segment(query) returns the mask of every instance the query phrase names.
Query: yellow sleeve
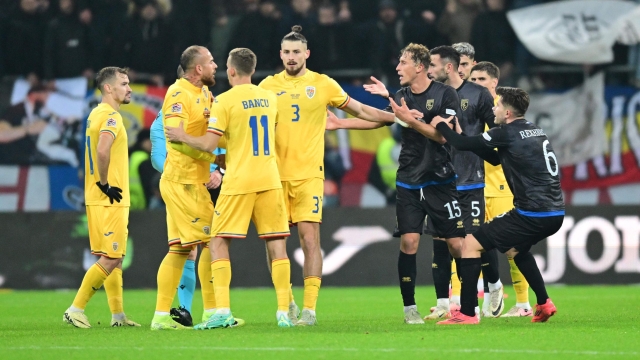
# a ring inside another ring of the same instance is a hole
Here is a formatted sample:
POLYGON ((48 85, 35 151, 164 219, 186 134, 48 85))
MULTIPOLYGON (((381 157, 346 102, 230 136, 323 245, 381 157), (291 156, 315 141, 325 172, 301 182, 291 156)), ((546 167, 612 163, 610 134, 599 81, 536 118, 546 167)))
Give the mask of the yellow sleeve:
POLYGON ((337 82, 333 79, 329 77, 326 78, 327 82, 326 89, 328 96, 328 105, 338 108, 342 108, 346 106, 349 102, 350 98, 337 82))
POLYGON ((210 118, 207 131, 218 135, 223 136, 228 126, 229 121, 227 111, 223 104, 219 100, 217 97, 212 105, 210 118))
POLYGON ((269 83, 273 77, 274 76, 268 76, 268 77, 264 79, 259 83, 258 87, 269 90, 269 83))
POLYGON ((182 120, 184 123, 185 130, 188 126, 190 106, 190 100, 188 95, 179 91, 172 95, 167 95, 163 108, 164 120, 164 125, 166 126, 177 127, 182 120))
POLYGON ((100 122, 100 128, 99 133, 108 133, 112 135, 115 139, 119 133, 121 128, 122 130, 125 126, 118 126, 118 123, 122 123, 122 118, 118 112, 113 112, 108 114, 107 114, 96 120, 100 122))
POLYGON ((227 145, 227 141, 225 136, 222 136, 219 140, 218 144, 218 148, 225 149, 226 149, 227 145))
POLYGON ((201 151, 193 148, 183 143, 175 143, 169 142, 170 146, 174 149, 181 153, 190 157, 196 160, 206 161, 210 163, 214 163, 217 157, 211 153, 201 151))

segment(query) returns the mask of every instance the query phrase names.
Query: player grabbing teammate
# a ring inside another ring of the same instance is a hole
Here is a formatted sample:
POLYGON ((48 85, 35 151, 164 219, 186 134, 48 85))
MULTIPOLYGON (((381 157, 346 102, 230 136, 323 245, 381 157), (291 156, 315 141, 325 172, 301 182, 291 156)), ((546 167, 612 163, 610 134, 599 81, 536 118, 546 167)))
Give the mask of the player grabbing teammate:
MULTIPOLYGON (((259 86, 274 93, 278 99, 278 129, 275 136, 276 154, 289 222, 298 226, 300 242, 305 258, 303 270, 304 282, 304 296, 302 313, 295 325, 316 325, 316 306, 322 275, 322 259, 320 243, 320 224, 322 220, 322 203, 324 188, 324 134, 326 125, 327 105, 340 108, 355 116, 372 121, 384 119, 393 123, 393 115, 365 105, 349 97, 341 88, 336 81, 325 75, 306 69, 306 61, 310 55, 306 38, 302 35, 300 26, 294 26, 289 34, 285 35, 282 41, 280 54, 285 70, 262 81, 259 86)), ((299 311, 290 292, 289 315, 292 320, 296 320, 299 311)))
MULTIPOLYGON (((460 99, 460 114, 457 118, 461 130, 468 135, 480 135, 486 126, 494 127, 493 98, 486 88, 462 79, 459 73, 460 55, 452 46, 440 46, 431 50, 431 59, 428 75, 431 79, 444 83, 455 88, 460 99)), ((456 185, 459 197, 459 210, 462 214, 465 230, 468 236, 477 230, 485 220, 484 191, 484 162, 478 156, 471 152, 452 149, 454 166, 457 174, 456 185)), ((433 275, 437 298, 437 307, 424 319, 440 319, 449 315, 449 284, 452 272, 449 251, 443 241, 435 241, 434 245, 433 264, 433 275)), ((488 289, 483 306, 482 316, 495 317, 500 315, 504 307, 503 298, 503 287, 499 277, 497 251, 483 252, 482 258, 484 279, 488 284, 488 289)), ((459 309, 459 297, 452 296, 454 310, 459 309)), ((433 234, 433 223, 429 218, 426 233, 433 234)))
MULTIPOLYGON (((461 302, 461 310, 448 320, 442 321, 437 324, 477 324, 478 320, 473 310, 477 303, 475 284, 479 276, 481 265, 480 252, 495 248, 513 258, 516 264, 529 283, 537 298, 536 312, 531 322, 546 322, 557 310, 547 293, 542 276, 533 256, 529 250, 534 245, 543 239, 556 233, 562 225, 565 209, 558 173, 559 167, 555 153, 544 131, 524 118, 529 102, 529 95, 521 89, 504 87, 499 87, 496 94, 500 97, 494 109, 496 127, 480 135, 472 136, 462 136, 450 130, 446 123, 451 119, 436 119, 437 123, 436 127, 452 146, 460 150, 474 151, 492 164, 501 163, 514 198, 515 208, 483 225, 466 241, 458 267, 462 285, 461 302), (492 156, 481 155, 487 148, 492 149, 492 156)), ((401 117, 409 117, 408 111, 404 110, 401 117)))
MULTIPOLYGON (((513 196, 509 188, 503 171, 501 166, 493 166, 489 164, 485 164, 485 182, 486 222, 499 215, 507 212, 513 208, 513 196)), ((529 284, 518 268, 513 258, 508 256, 511 277, 516 295, 516 304, 506 313, 501 315, 501 317, 510 317, 533 316, 532 308, 529 302, 529 284)), ((492 95, 497 103, 498 98, 496 91, 500 75, 499 68, 494 64, 490 62, 480 62, 473 66, 470 73, 469 80, 486 87, 492 95)))
MULTIPOLYGON (((174 321, 169 312, 189 254, 194 246, 208 243, 211 237, 210 232, 213 213, 213 205, 205 185, 210 179, 209 163, 215 161, 215 156, 208 152, 197 151, 183 144, 167 144, 168 151, 160 184, 161 193, 166 206, 169 250, 159 267, 157 278, 158 290, 156 309, 151 326, 152 330, 179 330, 188 328, 174 321)), ((184 76, 170 86, 165 97, 162 109, 165 125, 176 125, 183 122, 187 132, 196 136, 205 135, 210 113, 211 96, 207 87, 215 84, 214 76, 217 66, 208 50, 200 46, 191 46, 182 53, 179 64, 184 70, 184 76)), ((207 279, 211 279, 210 267, 199 265, 199 276, 205 280, 201 283, 205 310, 203 316, 209 317, 215 311, 216 305, 212 287, 207 279)), ((199 259, 201 264, 210 264, 209 252, 204 251, 199 259)))
POLYGON ((100 256, 99 260, 88 269, 72 304, 64 313, 63 321, 80 328, 91 328, 90 322, 84 312, 85 307, 97 290, 104 284, 110 310, 112 314, 111 326, 141 326, 126 317, 123 308, 123 292, 122 261, 126 253, 128 230, 129 205, 128 140, 122 118, 118 111, 121 105, 130 103, 132 90, 129 86, 128 70, 115 67, 106 67, 99 71, 96 78, 96 83, 102 94, 102 101, 89 115, 86 127, 85 180, 85 199, 88 223, 91 252, 100 256))
POLYGON ((250 220, 254 223, 260 238, 265 240, 271 263, 272 280, 276 291, 278 309, 276 313, 277 324, 281 327, 295 326, 288 316, 290 281, 290 262, 287 255, 285 239, 289 234, 284 198, 276 160, 274 135, 278 110, 276 94, 251 84, 251 77, 255 71, 256 57, 251 50, 244 48, 231 50, 227 62, 227 73, 232 89, 218 96, 214 102, 207 134, 203 136, 195 136, 185 133, 182 127, 166 127, 169 141, 182 142, 194 148, 206 151, 215 149, 223 135, 227 138, 226 173, 213 222, 212 240, 210 244, 212 275, 218 309, 206 322, 196 325, 196 329, 226 328, 235 323, 230 307, 229 289, 231 278, 229 247, 232 238, 245 238, 250 220))
MULTIPOLYGON (((455 183, 456 174, 451 161, 450 148, 430 123, 435 116, 459 115, 460 102, 455 90, 449 86, 429 79, 427 73, 431 58, 430 52, 424 45, 410 44, 402 50, 397 69, 402 87, 391 99, 391 105, 386 111, 393 111, 393 107, 402 104, 410 110, 413 117, 408 120, 396 118, 396 122, 403 126, 397 181, 397 197, 396 210, 397 228, 394 235, 401 238, 398 265, 400 287, 404 305, 405 324, 423 324, 424 320, 418 311, 415 299, 415 289, 417 270, 416 258, 420 237, 423 232, 425 216, 433 220, 435 236, 446 240, 446 246, 455 259, 459 258, 459 253, 465 233, 464 224, 458 206, 458 196, 455 183), (416 110, 424 115, 422 119, 416 119, 416 110)), ((371 129, 382 125, 356 119, 338 120, 330 116, 331 128, 371 129)), ((389 98, 389 94, 382 83, 373 78, 374 84, 365 86, 366 91, 389 98)), ((446 297, 448 314, 448 294, 442 295, 438 293, 437 298, 446 297)), ((451 270, 445 270, 446 284, 451 270)))

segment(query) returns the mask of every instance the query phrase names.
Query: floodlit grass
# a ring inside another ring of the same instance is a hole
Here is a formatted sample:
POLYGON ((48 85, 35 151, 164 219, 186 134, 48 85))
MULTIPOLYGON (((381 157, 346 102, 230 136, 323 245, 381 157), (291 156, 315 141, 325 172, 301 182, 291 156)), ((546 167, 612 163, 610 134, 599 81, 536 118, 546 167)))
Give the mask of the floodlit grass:
MULTIPOLYGON (((0 291, 0 308, 3 314, 0 324, 0 359, 235 359, 246 358, 269 359, 463 359, 567 359, 640 359, 640 286, 572 286, 568 287, 550 287, 549 292, 560 312, 544 324, 531 324, 529 318, 483 319, 479 326, 404 325, 401 299, 398 287, 358 288, 322 288, 317 312, 319 325, 315 327, 281 329, 276 326, 274 289, 231 289, 232 308, 235 316, 245 319, 247 324, 241 328, 200 331, 151 331, 149 327, 155 304, 155 290, 125 290, 125 310, 129 317, 143 324, 141 328, 109 328, 110 315, 104 291, 98 292, 85 310, 94 328, 85 331, 62 323, 62 315, 73 299, 76 291, 0 291)), ((435 302, 433 287, 418 287, 417 294, 419 308, 424 316, 435 302)), ((193 303, 194 319, 201 319, 201 297, 197 293, 193 303)), ((505 311, 516 302, 512 288, 508 287, 505 311)), ((300 306, 302 298, 302 289, 293 289, 300 306)))

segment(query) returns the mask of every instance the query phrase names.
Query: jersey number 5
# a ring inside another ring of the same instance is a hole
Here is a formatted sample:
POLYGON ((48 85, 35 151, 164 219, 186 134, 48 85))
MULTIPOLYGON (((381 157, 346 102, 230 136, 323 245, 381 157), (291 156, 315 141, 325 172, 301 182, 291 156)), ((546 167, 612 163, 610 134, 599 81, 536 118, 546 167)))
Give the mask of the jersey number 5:
MULTIPOLYGON (((251 116, 249 120, 249 125, 251 129, 252 133, 253 153, 254 156, 259 156, 259 143, 258 124, 258 120, 257 116, 251 116)), ((264 135, 263 139, 264 155, 270 155, 269 141, 268 116, 262 114, 259 121, 263 129, 264 135)))

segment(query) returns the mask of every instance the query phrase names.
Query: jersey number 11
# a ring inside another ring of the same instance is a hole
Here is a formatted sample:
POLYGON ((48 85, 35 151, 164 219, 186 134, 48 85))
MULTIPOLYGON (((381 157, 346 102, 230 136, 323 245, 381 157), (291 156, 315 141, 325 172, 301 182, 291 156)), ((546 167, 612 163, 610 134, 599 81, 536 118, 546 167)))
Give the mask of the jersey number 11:
MULTIPOLYGON (((249 125, 251 129, 252 133, 253 153, 254 156, 259 156, 259 145, 258 122, 258 116, 251 116, 249 120, 249 125)), ((268 117, 267 115, 261 115, 259 122, 263 129, 264 135, 263 139, 264 141, 263 148, 264 146, 264 155, 270 155, 269 142, 268 117)))

